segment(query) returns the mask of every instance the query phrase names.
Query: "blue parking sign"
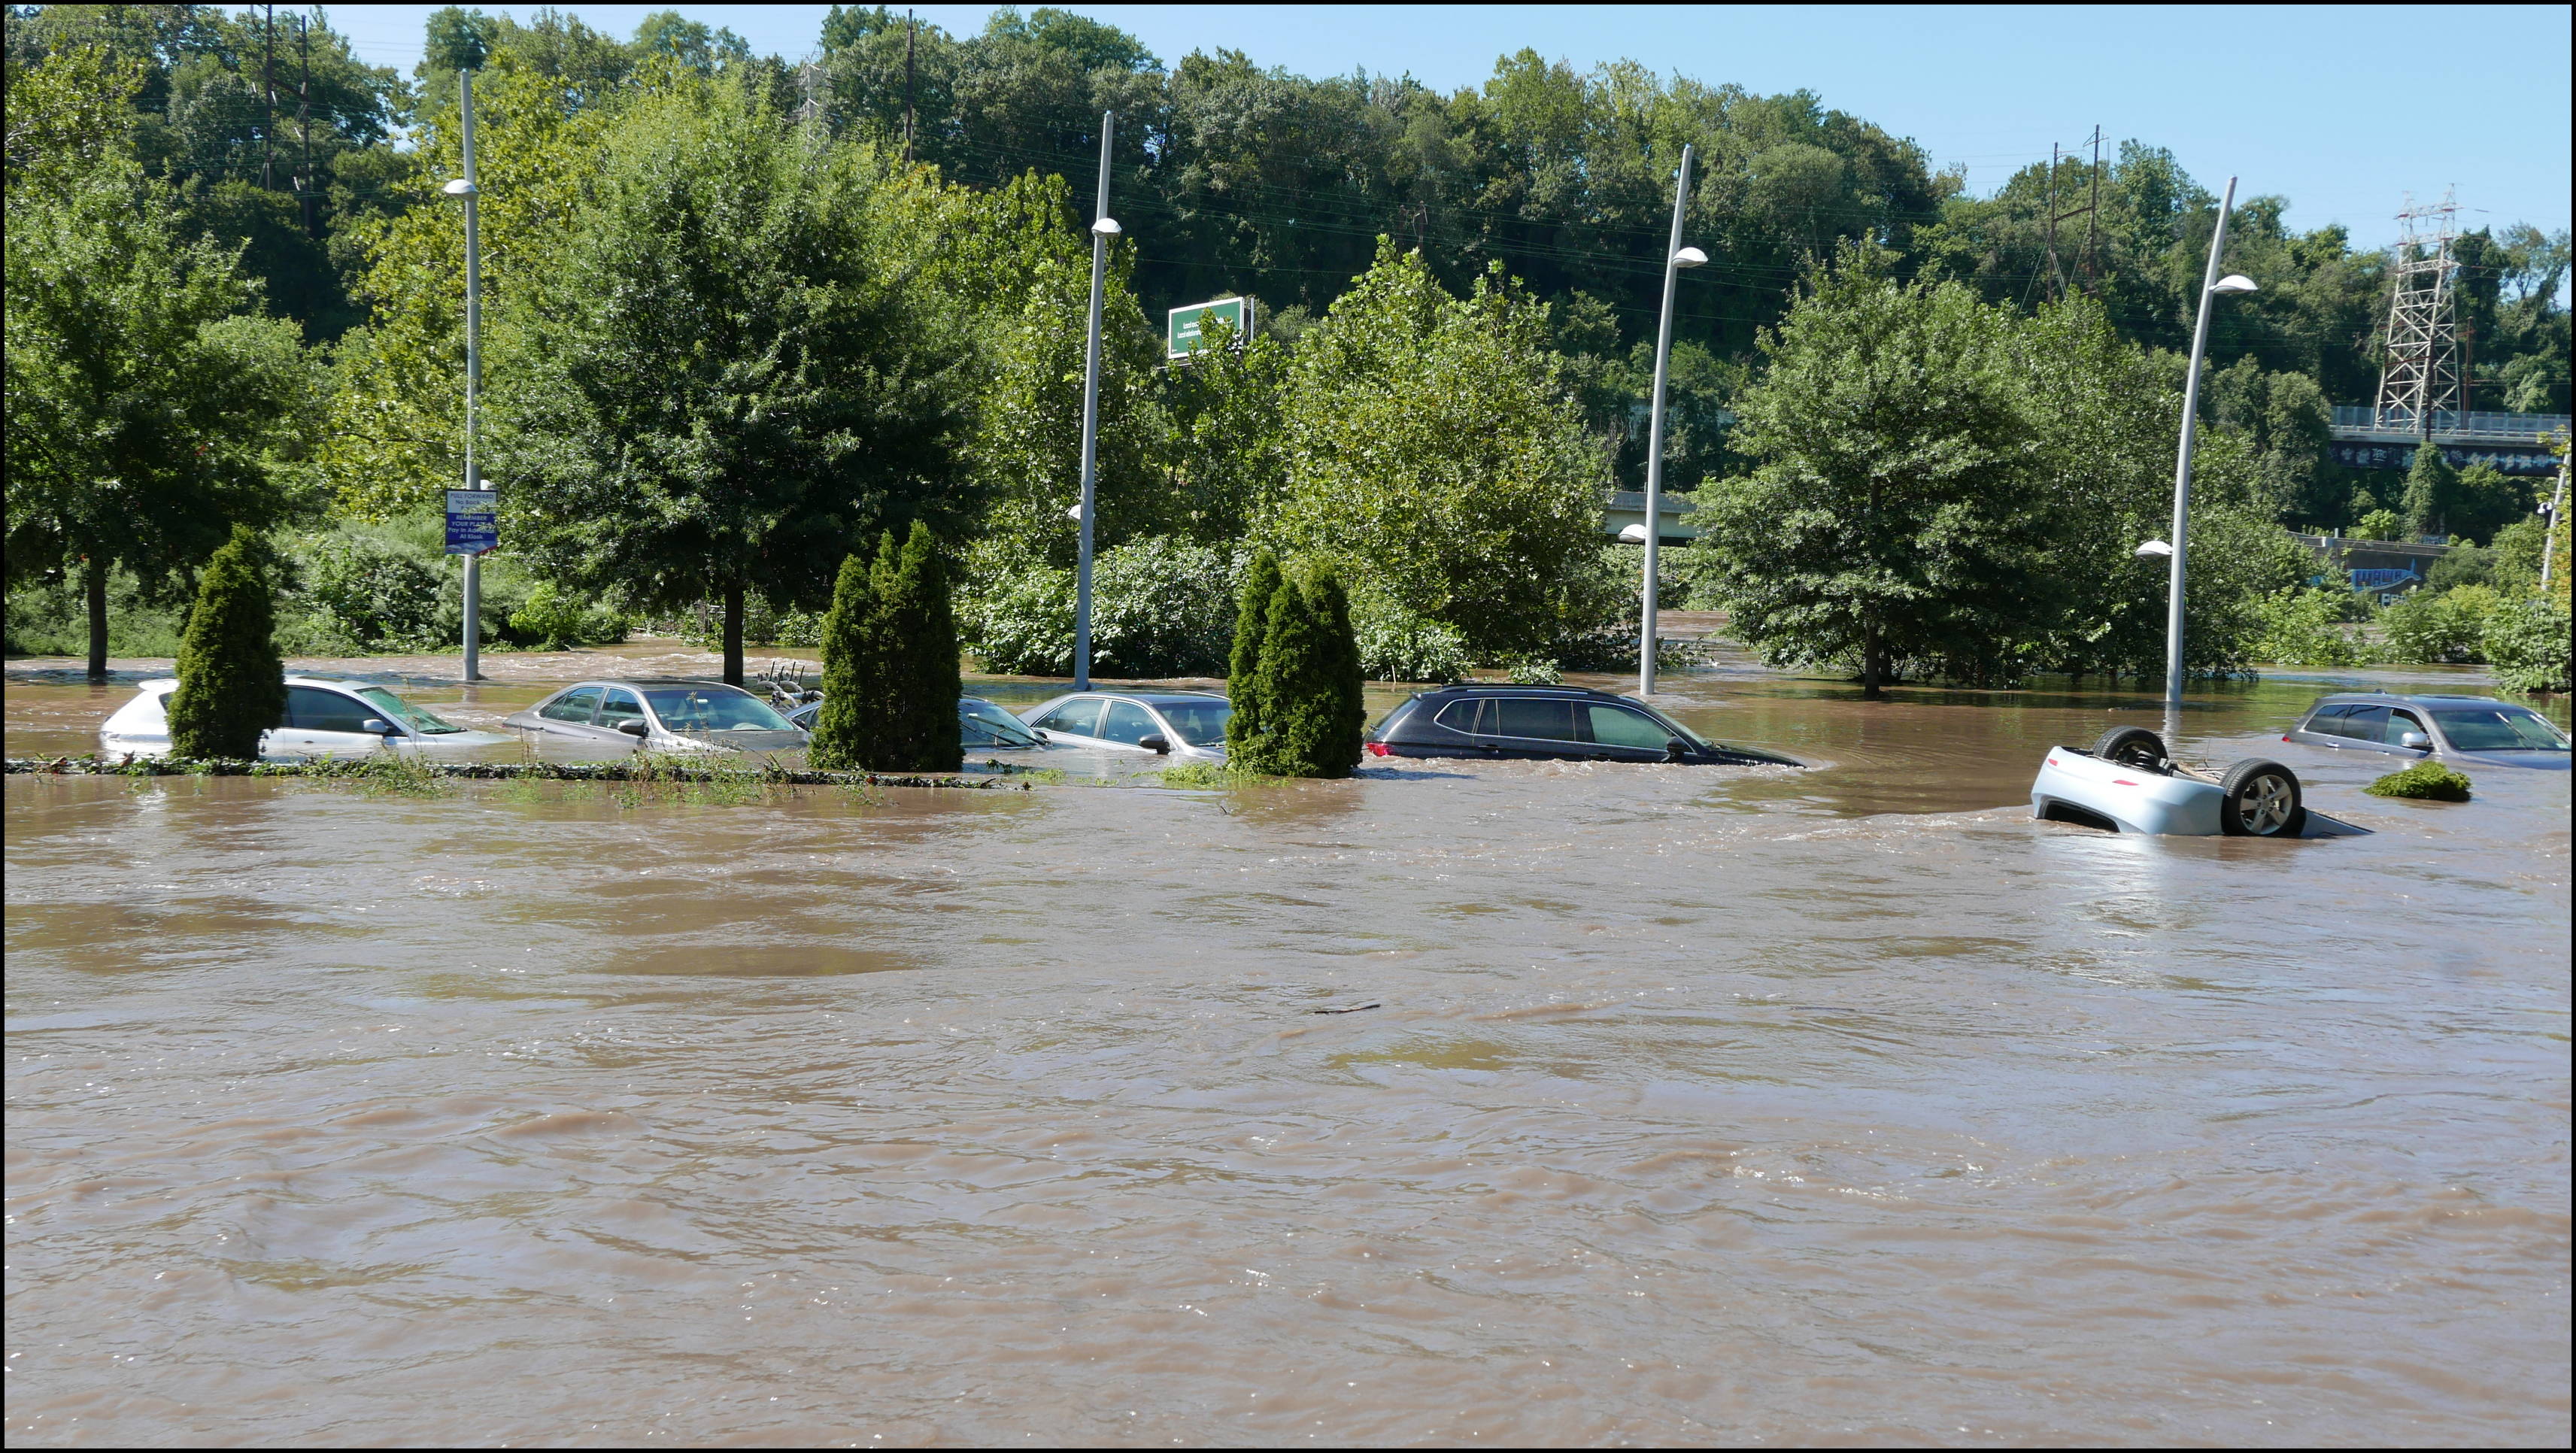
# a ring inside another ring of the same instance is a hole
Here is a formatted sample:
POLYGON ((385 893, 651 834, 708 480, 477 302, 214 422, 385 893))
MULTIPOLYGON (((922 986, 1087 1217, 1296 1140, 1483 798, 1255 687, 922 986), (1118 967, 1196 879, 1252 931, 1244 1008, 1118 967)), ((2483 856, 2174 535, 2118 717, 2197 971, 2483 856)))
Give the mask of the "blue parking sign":
POLYGON ((450 490, 446 492, 446 553, 453 555, 480 555, 497 548, 497 493, 492 491, 450 490))

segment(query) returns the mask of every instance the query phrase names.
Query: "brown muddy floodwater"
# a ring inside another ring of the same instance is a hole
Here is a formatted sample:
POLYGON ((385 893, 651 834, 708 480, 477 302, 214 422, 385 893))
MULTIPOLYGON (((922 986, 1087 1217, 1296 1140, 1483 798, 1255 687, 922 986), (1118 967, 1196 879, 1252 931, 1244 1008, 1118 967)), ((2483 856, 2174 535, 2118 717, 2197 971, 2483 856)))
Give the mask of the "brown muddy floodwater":
MULTIPOLYGON (((1470 764, 1226 794, 1067 783, 1018 792, 794 790, 742 803, 488 783, 415 798, 280 781, 7 778, 7 1431, 12 1444, 547 1443, 2438 1443, 2566 1445, 2569 1435, 2569 774, 2484 770, 2464 806, 2368 799, 2365 767, 2276 740, 2323 677, 2205 692, 2186 717, 2185 756, 2281 755, 2365 838, 2286 843, 2118 838, 2026 818, 2039 750, 2153 716, 2136 693, 1904 693, 1888 704, 1738 664, 1667 681, 1685 721, 1828 764, 1814 771, 1470 764)), ((11 663, 9 753, 77 751, 122 697, 11 663)), ((613 655, 491 659, 511 680, 464 697, 438 660, 358 664, 480 722, 613 655)))

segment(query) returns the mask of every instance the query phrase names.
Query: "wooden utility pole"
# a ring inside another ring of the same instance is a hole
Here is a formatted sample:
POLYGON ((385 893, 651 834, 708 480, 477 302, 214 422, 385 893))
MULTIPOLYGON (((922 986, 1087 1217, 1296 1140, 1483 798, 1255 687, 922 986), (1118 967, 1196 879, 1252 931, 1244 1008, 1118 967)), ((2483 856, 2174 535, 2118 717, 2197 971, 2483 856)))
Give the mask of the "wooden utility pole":
POLYGON ((309 29, 306 16, 298 15, 298 40, 300 67, 298 94, 298 116, 301 152, 301 174, 296 184, 304 227, 309 237, 319 237, 310 130, 310 68, 309 29))
POLYGON ((2088 281, 2098 288, 2098 264, 2095 254, 2096 225, 2101 175, 2100 149, 2101 131, 2098 122, 2090 139, 2092 150, 2092 163, 2088 204, 2084 270, 2088 281))
POLYGON ((274 8, 272 4, 265 7, 263 50, 263 75, 264 119, 262 136, 264 152, 262 179, 262 189, 274 189, 274 149, 273 144, 274 122, 274 8))
POLYGON ((2065 288, 2065 281, 2056 250, 2056 226, 2059 219, 2055 207, 2054 193, 2060 158, 2060 148, 2052 142, 2052 153, 2045 196, 2048 219, 2046 238, 2046 252, 2052 283, 2051 301, 2062 299, 2065 288))

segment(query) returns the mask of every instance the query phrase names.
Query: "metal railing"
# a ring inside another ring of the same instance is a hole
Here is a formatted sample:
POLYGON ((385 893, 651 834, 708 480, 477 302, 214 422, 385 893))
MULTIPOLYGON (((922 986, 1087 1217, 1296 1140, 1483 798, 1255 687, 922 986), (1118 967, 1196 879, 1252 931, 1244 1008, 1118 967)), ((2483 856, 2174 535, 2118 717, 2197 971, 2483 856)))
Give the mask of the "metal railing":
MULTIPOLYGON (((2548 436, 2569 432, 2571 416, 2501 412, 2440 410, 2433 413, 2431 435, 2441 439, 2482 439, 2503 442, 2536 442, 2548 436)), ((2338 405, 2332 409, 2332 427, 2336 432, 2419 438, 2418 420, 2411 410, 2378 411, 2371 406, 2338 405)))

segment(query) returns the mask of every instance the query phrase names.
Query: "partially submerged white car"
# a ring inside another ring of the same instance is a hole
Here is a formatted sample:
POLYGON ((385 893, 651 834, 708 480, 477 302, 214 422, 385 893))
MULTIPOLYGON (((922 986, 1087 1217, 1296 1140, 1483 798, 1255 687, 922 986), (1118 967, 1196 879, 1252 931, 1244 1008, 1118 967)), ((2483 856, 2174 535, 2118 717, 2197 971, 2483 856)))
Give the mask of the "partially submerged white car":
MULTIPOLYGON (((379 685, 356 680, 287 676, 287 705, 279 723, 265 734, 260 747, 263 761, 301 761, 323 756, 354 757, 384 751, 448 753, 511 746, 512 737, 456 727, 379 685)), ((101 728, 100 747, 103 757, 146 759, 168 756, 171 750, 166 706, 178 683, 173 677, 142 681, 136 696, 110 716, 101 728)))
POLYGON ((2034 817, 2133 834, 2288 838, 2339 834, 2359 830, 2306 809, 2297 776, 2283 764, 2260 758, 2238 761, 2216 778, 2173 761, 2159 735, 2135 726, 2110 729, 2090 751, 2062 746, 2051 747, 2030 792, 2034 817))

